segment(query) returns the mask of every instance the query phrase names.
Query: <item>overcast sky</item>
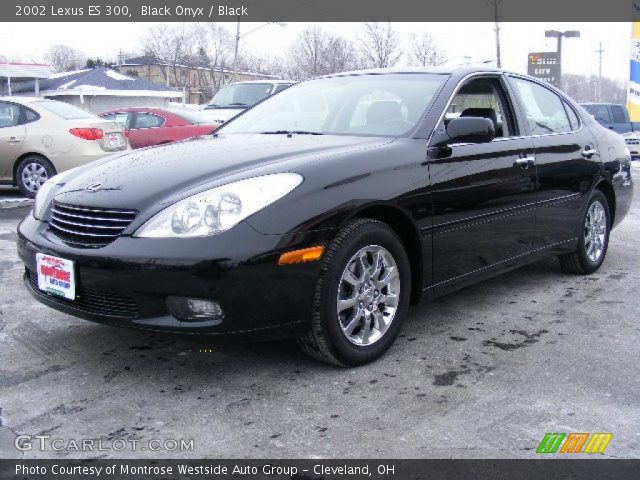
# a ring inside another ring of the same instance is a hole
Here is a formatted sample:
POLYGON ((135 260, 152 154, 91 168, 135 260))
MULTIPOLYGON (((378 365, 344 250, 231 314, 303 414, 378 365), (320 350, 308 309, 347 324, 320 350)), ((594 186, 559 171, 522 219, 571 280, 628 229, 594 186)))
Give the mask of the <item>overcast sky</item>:
MULTIPOLYGON (((545 29, 566 30, 581 30, 581 38, 563 40, 563 73, 598 74, 598 56, 596 52, 601 41, 604 51, 602 65, 603 75, 620 80, 627 80, 629 72, 630 23, 501 23, 502 68, 526 73, 527 52, 555 50, 555 39, 545 39, 544 34, 545 29)), ((66 44, 81 50, 89 56, 115 59, 119 50, 131 51, 139 48, 141 38, 153 23, 0 23, 0 55, 4 55, 13 60, 42 61, 47 49, 53 44, 66 44)), ((391 23, 398 30, 407 46, 413 33, 429 32, 446 53, 450 64, 454 64, 495 59, 495 38, 492 23, 391 23)), ((354 40, 361 34, 362 23, 289 23, 284 27, 269 25, 244 37, 241 42, 241 49, 263 54, 278 54, 285 51, 301 30, 312 25, 319 25, 332 32, 342 34, 354 40)), ((243 23, 240 31, 247 31, 261 24, 243 23)), ((227 24, 229 32, 235 32, 235 24, 227 24)))

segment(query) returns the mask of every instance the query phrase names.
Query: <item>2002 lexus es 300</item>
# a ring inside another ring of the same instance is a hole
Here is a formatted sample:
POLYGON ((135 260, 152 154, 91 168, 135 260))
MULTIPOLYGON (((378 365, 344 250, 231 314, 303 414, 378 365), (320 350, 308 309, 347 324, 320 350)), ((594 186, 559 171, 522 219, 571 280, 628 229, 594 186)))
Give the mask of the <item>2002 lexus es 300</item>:
POLYGON ((196 333, 253 333, 262 338, 295 335, 305 351, 318 359, 341 365, 360 365, 381 356, 396 338, 409 305, 424 297, 432 297, 550 255, 557 255, 564 270, 580 274, 594 273, 605 259, 610 232, 628 212, 632 195, 629 153, 622 138, 602 127, 576 103, 548 85, 524 76, 496 70, 470 68, 453 70, 366 71, 333 75, 298 84, 248 110, 207 138, 117 155, 51 178, 40 190, 32 213, 19 225, 19 253, 26 266, 25 285, 37 299, 53 308, 94 321, 130 327, 196 333))

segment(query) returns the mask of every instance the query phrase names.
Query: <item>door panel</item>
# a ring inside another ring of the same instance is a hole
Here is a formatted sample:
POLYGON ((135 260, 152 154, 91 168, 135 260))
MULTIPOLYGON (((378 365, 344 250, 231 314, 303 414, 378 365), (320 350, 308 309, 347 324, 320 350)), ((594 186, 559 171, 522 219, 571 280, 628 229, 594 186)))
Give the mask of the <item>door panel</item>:
POLYGON ((13 174, 12 168, 22 147, 25 137, 26 129, 25 125, 20 125, 16 126, 11 126, 0 128, 0 177, 7 178, 11 177, 13 174))
POLYGON ((433 276, 434 284, 455 280, 471 273, 528 253, 531 249, 534 232, 536 181, 536 167, 532 166, 523 167, 516 164, 516 160, 524 156, 534 154, 530 138, 521 138, 496 139, 490 143, 452 146, 450 156, 433 160, 428 164, 432 186, 433 216, 433 276))
POLYGON ((583 155, 584 151, 595 148, 594 138, 589 130, 584 128, 580 131, 566 134, 533 137, 534 148, 539 180, 538 205, 536 216, 536 231, 534 248, 544 248, 570 240, 576 237, 579 223, 588 193, 599 173, 600 169, 597 153, 587 159, 583 155))
POLYGON ((555 92, 544 85, 522 78, 513 77, 508 80, 513 88, 533 143, 538 174, 539 188, 537 198, 536 229, 534 244, 535 249, 545 248, 575 239, 578 233, 579 225, 587 195, 594 183, 601 168, 594 137, 588 129, 582 126, 574 109, 555 92))

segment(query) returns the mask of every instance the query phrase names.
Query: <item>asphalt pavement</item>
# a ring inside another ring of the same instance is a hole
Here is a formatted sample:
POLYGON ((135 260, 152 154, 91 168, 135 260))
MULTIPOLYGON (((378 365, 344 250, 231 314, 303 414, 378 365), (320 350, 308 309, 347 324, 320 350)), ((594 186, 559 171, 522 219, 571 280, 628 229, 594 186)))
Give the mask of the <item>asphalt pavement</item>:
MULTIPOLYGON (((601 269, 590 277, 562 274, 555 259, 545 260, 412 309, 399 339, 385 357, 370 365, 352 369, 335 368, 309 360, 290 342, 251 344, 211 344, 206 337, 187 337, 105 327, 53 311, 33 300, 22 285, 23 266, 16 255, 16 226, 30 208, 4 201, 16 193, 0 193, 0 457, 49 458, 187 458, 328 457, 357 458, 532 458, 545 432, 613 432, 605 457, 637 457, 640 450, 640 384, 637 373, 640 356, 640 195, 636 195, 631 213, 612 234, 608 255, 601 269), (16 435, 31 436, 33 449, 20 452, 13 446, 16 435), (102 444, 107 450, 73 449, 84 441, 102 444), (32 440, 36 434, 55 441, 59 450, 32 440), (178 441, 183 440, 186 448, 173 448, 178 441)), ((640 167, 633 165, 637 183, 640 179, 640 167)))

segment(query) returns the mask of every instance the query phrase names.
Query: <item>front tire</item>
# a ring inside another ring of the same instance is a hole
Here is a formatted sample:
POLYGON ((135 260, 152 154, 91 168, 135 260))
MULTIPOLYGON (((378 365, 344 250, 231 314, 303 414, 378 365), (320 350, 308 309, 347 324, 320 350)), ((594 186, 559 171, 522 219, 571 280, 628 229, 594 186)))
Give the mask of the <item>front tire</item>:
POLYGON ((609 236, 611 223, 610 218, 610 210, 608 202, 604 194, 599 190, 594 190, 590 197, 582 222, 582 227, 577 250, 572 253, 564 254, 559 256, 560 265, 563 270, 569 273, 585 275, 590 274, 598 270, 605 258, 608 247, 609 236))
POLYGON ((39 155, 29 155, 20 161, 16 169, 15 178, 15 182, 23 195, 34 199, 38 191, 45 182, 56 174, 55 168, 49 160, 39 155))
POLYGON ((314 298, 312 323, 308 332, 297 340, 304 352, 318 360, 340 366, 354 366, 366 364, 380 357, 386 352, 397 337, 408 308, 411 288, 411 280, 409 260, 402 242, 391 228, 382 222, 370 219, 360 219, 347 224, 326 249, 314 298))

